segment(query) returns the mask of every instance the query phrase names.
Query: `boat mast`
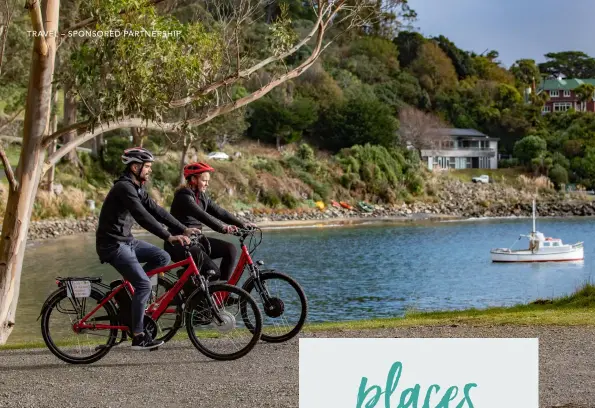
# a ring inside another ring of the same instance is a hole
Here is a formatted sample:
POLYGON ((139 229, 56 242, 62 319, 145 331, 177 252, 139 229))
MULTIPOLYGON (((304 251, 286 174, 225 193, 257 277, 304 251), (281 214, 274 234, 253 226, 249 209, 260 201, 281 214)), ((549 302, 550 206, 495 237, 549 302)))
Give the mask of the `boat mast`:
POLYGON ((533 228, 532 233, 534 236, 536 231, 535 222, 535 204, 535 200, 533 200, 533 210, 532 214, 533 220, 533 228))

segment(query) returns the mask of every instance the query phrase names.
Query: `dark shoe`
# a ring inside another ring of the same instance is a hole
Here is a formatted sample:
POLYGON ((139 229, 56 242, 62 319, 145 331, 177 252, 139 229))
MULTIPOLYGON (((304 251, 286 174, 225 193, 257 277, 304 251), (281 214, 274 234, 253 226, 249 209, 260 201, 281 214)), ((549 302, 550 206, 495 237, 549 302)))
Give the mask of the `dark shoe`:
POLYGON ((164 341, 155 341, 150 338, 146 333, 142 333, 144 334, 137 335, 133 337, 131 349, 137 351, 147 350, 151 350, 156 348, 164 344, 164 341))

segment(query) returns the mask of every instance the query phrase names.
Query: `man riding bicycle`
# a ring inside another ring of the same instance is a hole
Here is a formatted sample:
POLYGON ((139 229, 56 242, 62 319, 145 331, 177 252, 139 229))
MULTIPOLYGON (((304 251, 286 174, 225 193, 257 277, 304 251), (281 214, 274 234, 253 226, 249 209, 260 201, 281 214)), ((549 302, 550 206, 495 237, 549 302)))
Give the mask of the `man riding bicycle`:
MULTIPOLYGON (((227 211, 217 205, 205 194, 210 180, 210 173, 215 170, 206 163, 199 162, 186 165, 183 170, 186 185, 182 186, 176 191, 171 207, 171 215, 187 227, 202 228, 203 223, 215 231, 224 234, 236 232, 238 228, 246 229, 256 225, 249 223, 244 223, 227 211)), ((231 243, 220 239, 203 236, 211 252, 207 254, 201 244, 191 247, 190 251, 199 270, 208 270, 219 271, 218 279, 227 281, 233 271, 237 254, 237 248, 231 243), (213 259, 222 258, 219 269, 213 259)), ((183 248, 174 246, 165 241, 164 248, 170 254, 173 261, 177 262, 186 258, 183 248)))
POLYGON ((190 240, 186 235, 201 232, 193 228, 188 228, 177 220, 151 198, 143 187, 151 172, 151 168, 154 157, 149 151, 143 148, 136 147, 125 150, 120 160, 127 166, 122 176, 117 179, 106 197, 101 210, 96 235, 96 250, 101 262, 110 264, 134 287, 134 294, 132 298, 131 325, 130 329, 133 333, 132 350, 149 350, 161 346, 163 342, 154 342, 144 329, 144 311, 151 292, 151 282, 145 272, 168 265, 172 259, 167 252, 147 242, 135 239, 131 232, 134 221, 148 231, 171 244, 189 244, 190 240), (164 229, 160 222, 168 226, 169 230, 164 229), (144 268, 139 263, 145 263, 144 268))

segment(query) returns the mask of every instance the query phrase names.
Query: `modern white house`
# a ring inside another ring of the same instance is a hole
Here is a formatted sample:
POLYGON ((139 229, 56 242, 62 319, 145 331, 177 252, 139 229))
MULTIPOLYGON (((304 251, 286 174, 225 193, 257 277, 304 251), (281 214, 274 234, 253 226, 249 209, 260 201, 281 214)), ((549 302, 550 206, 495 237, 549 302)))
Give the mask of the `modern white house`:
POLYGON ((474 129, 442 128, 437 128, 431 132, 429 139, 433 139, 431 134, 435 135, 436 140, 432 149, 421 149, 421 158, 427 163, 429 170, 450 169, 481 168, 490 169, 497 169, 498 161, 498 146, 499 138, 490 137, 474 129))

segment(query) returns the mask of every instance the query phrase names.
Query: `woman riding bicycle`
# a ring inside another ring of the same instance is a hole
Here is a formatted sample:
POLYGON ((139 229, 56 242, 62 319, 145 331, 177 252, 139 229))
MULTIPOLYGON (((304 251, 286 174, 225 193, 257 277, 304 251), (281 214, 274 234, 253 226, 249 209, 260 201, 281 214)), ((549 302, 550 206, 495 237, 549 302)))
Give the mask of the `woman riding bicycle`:
MULTIPOLYGON (((184 167, 183 172, 186 184, 180 187, 175 193, 170 212, 172 216, 189 228, 197 228, 202 229, 203 224, 217 232, 224 234, 236 232, 238 228, 246 229, 256 225, 243 222, 210 200, 206 194, 210 178, 210 173, 215 170, 206 163, 199 162, 189 164, 184 167)), ((233 244, 221 239, 203 236, 208 242, 207 250, 201 245, 194 246, 189 250, 200 271, 212 270, 219 271, 219 276, 215 278, 227 281, 233 271, 236 262, 237 250, 233 244), (223 258, 218 269, 213 259, 223 258)), ((165 242, 164 248, 170 255, 174 263, 185 259, 185 251, 183 247, 165 242)))

